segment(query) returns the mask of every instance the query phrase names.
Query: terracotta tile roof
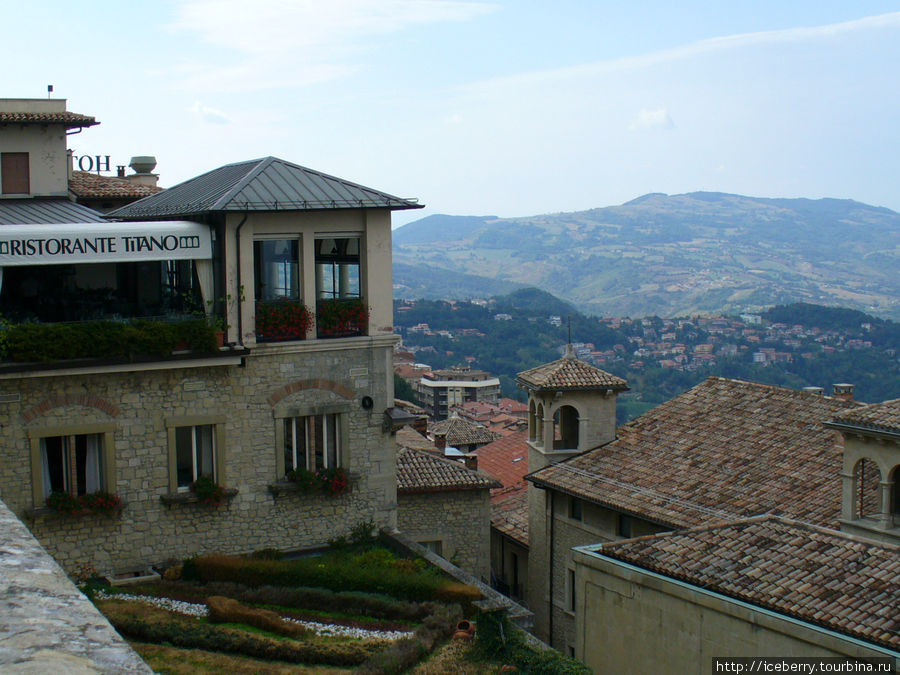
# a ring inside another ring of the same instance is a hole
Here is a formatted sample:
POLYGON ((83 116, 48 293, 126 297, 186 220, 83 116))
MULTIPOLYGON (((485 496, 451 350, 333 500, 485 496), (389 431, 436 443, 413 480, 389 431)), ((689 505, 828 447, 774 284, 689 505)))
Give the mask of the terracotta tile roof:
POLYGON ((152 186, 135 184, 124 178, 105 176, 79 171, 74 171, 69 181, 69 190, 79 198, 123 198, 139 199, 162 191, 163 188, 152 186))
POLYGON ((537 390, 566 390, 607 389, 624 390, 628 389, 627 381, 575 358, 570 349, 563 358, 547 364, 519 373, 517 377, 517 382, 526 389, 537 390))
POLYGON ((883 431, 891 433, 900 434, 900 399, 896 399, 877 404, 872 404, 837 416, 833 421, 835 426, 848 426, 876 431, 883 431))
POLYGON ((402 494, 436 492, 475 489, 489 489, 501 486, 498 482, 476 471, 472 471, 460 463, 437 456, 431 453, 400 447, 397 454, 397 470, 398 492, 402 494))
POLYGON ((528 457, 527 432, 516 432, 510 435, 483 446, 476 451, 479 469, 488 475, 500 481, 504 487, 518 486, 525 485, 524 477, 528 472, 528 457))
POLYGON ((678 528, 772 512, 820 525, 835 526, 840 512, 842 447, 838 433, 825 427, 823 423, 860 404, 789 389, 720 378, 711 378, 618 429, 619 438, 611 443, 536 472, 527 477, 537 485, 551 488, 670 527, 678 528))
POLYGON ((0 124, 59 124, 64 125, 68 128, 93 126, 99 124, 94 117, 71 112, 8 112, 0 111, 0 124))
POLYGON ((396 435, 396 439, 398 446, 416 450, 428 451, 437 454, 441 454, 432 441, 422 435, 409 426, 404 426, 397 431, 396 435))
POLYGON ((473 444, 488 444, 501 436, 481 424, 458 416, 454 413, 448 419, 435 423, 430 427, 429 432, 432 436, 446 435, 446 445, 455 447, 473 444))
POLYGON ((842 533, 774 516, 760 516, 734 522, 649 536, 603 545, 594 549, 599 555, 615 559, 819 626, 895 650, 900 648, 900 621, 897 610, 900 605, 900 546, 860 541, 842 533))
POLYGON ((492 491, 491 504, 491 527, 526 547, 529 545, 529 531, 527 485, 510 487, 492 491))

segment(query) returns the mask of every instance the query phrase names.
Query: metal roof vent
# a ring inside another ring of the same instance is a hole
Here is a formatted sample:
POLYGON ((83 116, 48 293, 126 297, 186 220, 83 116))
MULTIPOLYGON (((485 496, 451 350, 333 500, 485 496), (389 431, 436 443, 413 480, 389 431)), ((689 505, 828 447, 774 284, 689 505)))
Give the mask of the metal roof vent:
POLYGON ((131 158, 129 166, 138 174, 151 174, 157 163, 155 156, 135 156, 131 158))

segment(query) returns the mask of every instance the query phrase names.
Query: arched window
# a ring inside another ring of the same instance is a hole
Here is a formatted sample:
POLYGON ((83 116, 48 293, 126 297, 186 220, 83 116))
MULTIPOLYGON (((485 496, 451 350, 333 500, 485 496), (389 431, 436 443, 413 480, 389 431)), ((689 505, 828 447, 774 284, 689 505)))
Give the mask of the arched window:
POLYGON ((578 412, 573 406, 565 405, 557 409, 553 416, 554 432, 554 448, 565 449, 577 449, 579 442, 579 435, 578 412))
POLYGON ((856 494, 854 495, 857 505, 858 517, 876 516, 882 511, 879 496, 880 470, 873 460, 864 457, 858 461, 854 469, 854 473, 856 480, 856 494))

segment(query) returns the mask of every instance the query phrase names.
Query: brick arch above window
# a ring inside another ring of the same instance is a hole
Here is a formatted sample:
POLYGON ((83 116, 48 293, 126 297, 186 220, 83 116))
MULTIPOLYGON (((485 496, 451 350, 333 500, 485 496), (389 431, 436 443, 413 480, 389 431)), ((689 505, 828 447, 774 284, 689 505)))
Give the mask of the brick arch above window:
POLYGON ((48 397, 22 414, 22 419, 26 425, 38 417, 56 408, 77 405, 97 409, 112 417, 118 417, 121 412, 120 408, 106 399, 88 394, 67 394, 48 397))
POLYGON ((348 400, 352 400, 355 396, 355 392, 344 385, 333 381, 321 378, 312 378, 314 379, 300 380, 287 384, 276 391, 266 399, 273 408, 276 404, 286 397, 297 392, 312 389, 317 389, 330 391, 348 400))

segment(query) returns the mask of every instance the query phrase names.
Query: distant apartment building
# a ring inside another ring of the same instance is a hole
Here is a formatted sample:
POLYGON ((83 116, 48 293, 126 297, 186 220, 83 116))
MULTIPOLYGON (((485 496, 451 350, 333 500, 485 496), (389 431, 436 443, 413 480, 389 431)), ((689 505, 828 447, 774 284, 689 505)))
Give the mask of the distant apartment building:
POLYGON ((416 388, 420 403, 431 417, 437 420, 447 419, 449 409, 453 406, 472 401, 495 403, 500 399, 500 383, 498 378, 492 376, 485 371, 472 369, 468 367, 462 367, 434 371, 423 376, 419 381, 416 388))

